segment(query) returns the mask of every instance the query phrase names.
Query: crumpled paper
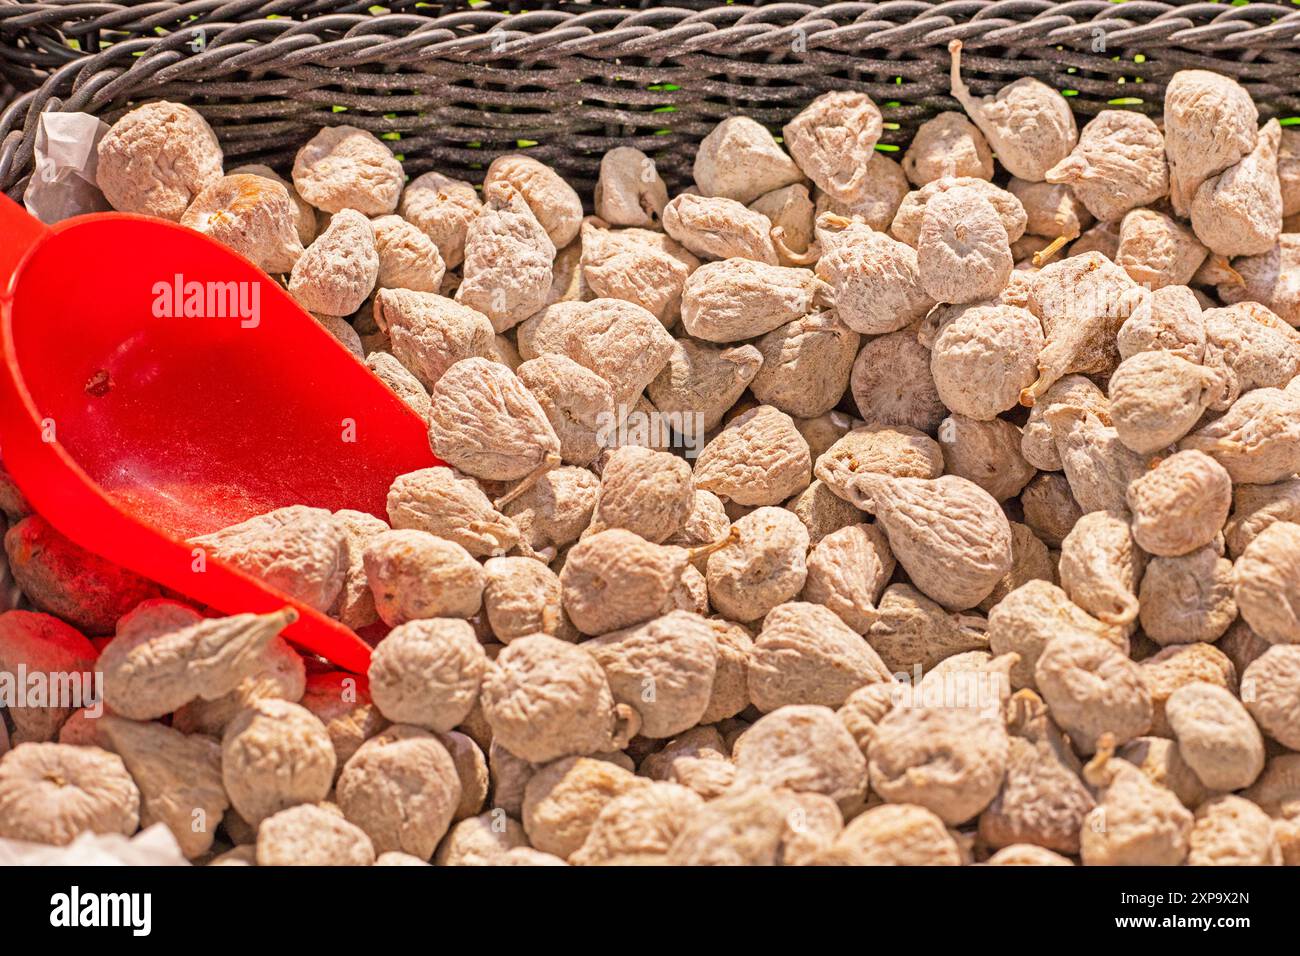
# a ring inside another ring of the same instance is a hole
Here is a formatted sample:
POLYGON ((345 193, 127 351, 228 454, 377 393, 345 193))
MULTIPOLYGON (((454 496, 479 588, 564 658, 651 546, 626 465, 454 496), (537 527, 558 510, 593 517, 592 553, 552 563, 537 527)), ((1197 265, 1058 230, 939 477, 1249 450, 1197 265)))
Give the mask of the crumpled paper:
POLYGON ((84 113, 45 112, 40 118, 36 137, 34 170, 24 194, 24 204, 29 212, 47 225, 78 215, 111 210, 110 206, 96 184, 97 144, 110 127, 94 116, 84 113))
POLYGON ((117 834, 95 834, 83 831, 70 845, 60 847, 14 840, 0 839, 0 866, 189 866, 170 830, 163 823, 156 823, 130 838, 117 834))

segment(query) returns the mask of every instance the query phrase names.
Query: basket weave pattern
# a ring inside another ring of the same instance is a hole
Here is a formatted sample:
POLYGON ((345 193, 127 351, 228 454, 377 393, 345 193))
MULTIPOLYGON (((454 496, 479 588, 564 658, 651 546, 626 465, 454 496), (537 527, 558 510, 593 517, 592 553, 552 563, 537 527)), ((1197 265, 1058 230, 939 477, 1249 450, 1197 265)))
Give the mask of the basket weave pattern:
POLYGON ((642 10, 593 2, 526 3, 463 9, 461 4, 389 1, 386 15, 371 15, 368 3, 316 0, 197 0, 187 3, 0 2, 0 79, 26 89, 0 115, 0 188, 16 196, 30 173, 37 118, 45 110, 87 111, 111 121, 138 102, 163 98, 190 103, 213 124, 230 160, 287 167, 295 150, 321 126, 345 123, 386 135, 412 175, 433 168, 477 182, 494 156, 524 148, 590 194, 601 154, 616 145, 633 145, 653 155, 673 190, 689 183, 694 146, 722 117, 745 112, 776 130, 818 94, 835 88, 865 91, 883 108, 886 147, 906 144, 918 123, 957 104, 948 96, 949 40, 964 41, 963 72, 974 93, 985 95, 1020 76, 1034 76, 1069 94, 1074 111, 1085 116, 1114 106, 1158 114, 1167 77, 1181 68, 1207 68, 1235 76, 1269 117, 1300 114, 1300 9, 1292 5, 1090 1, 974 0, 725 5, 690 2, 642 10))

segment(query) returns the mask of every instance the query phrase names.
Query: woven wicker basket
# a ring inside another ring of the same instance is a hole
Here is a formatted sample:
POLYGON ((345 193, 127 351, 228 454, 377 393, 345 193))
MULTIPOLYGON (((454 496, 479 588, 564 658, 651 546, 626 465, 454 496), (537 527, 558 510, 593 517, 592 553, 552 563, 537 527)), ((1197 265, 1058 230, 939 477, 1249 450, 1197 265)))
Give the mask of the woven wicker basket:
POLYGON ((1158 114, 1166 80, 1175 70, 1200 66, 1239 78, 1268 117, 1300 114, 1300 10, 1292 5, 1031 0, 731 5, 686 1, 670 7, 583 2, 455 4, 389 0, 386 14, 370 13, 368 3, 315 0, 193 0, 187 3, 0 2, 0 78, 24 90, 0 115, 0 189, 18 196, 30 174, 38 115, 47 110, 88 111, 111 121, 137 102, 161 98, 189 102, 212 122, 230 159, 287 168, 297 147, 323 125, 347 123, 385 135, 412 175, 433 168, 476 182, 494 156, 521 149, 556 167, 589 197, 600 155, 615 145, 634 145, 655 156, 672 189, 689 182, 694 145, 723 116, 745 112, 776 129, 811 99, 828 89, 857 89, 872 95, 886 116, 885 150, 907 143, 916 124, 956 103, 948 97, 949 40, 963 39, 965 75, 974 92, 986 95, 1018 76, 1035 76, 1065 92, 1083 116, 1114 105, 1158 114))

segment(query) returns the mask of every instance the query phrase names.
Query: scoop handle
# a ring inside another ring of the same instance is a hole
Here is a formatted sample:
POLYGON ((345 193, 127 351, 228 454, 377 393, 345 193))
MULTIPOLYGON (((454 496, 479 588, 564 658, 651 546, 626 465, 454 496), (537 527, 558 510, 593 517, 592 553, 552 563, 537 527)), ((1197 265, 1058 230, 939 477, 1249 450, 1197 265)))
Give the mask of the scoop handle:
POLYGON ((0 296, 12 295, 12 280, 20 264, 27 254, 49 231, 47 227, 2 193, 0 193, 0 296))

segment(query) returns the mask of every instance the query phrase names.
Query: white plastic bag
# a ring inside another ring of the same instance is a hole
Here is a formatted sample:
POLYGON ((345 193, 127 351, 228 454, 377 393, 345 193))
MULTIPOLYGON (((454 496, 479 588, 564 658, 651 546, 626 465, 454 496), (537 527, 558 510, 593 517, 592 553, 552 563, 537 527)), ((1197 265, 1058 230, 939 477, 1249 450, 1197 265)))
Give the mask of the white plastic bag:
POLYGON ((96 184, 97 145, 109 127, 91 114, 47 112, 40 117, 36 140, 34 171, 23 196, 27 211, 47 225, 78 215, 109 210, 110 206, 96 184))
POLYGON ((62 847, 12 840, 0 839, 0 866, 118 866, 189 866, 170 830, 163 823, 157 823, 129 838, 118 834, 99 835, 88 832, 81 833, 71 844, 62 847))

